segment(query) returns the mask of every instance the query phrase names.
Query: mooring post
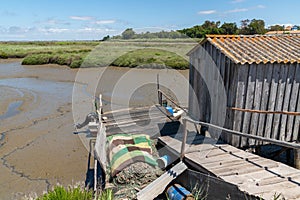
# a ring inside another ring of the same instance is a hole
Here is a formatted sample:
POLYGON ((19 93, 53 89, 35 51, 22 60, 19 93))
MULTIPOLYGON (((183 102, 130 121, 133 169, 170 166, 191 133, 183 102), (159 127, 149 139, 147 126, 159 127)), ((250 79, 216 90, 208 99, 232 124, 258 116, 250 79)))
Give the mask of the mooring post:
POLYGON ((294 166, 296 169, 300 169, 300 149, 294 149, 294 166))
POLYGON ((162 104, 162 95, 160 91, 159 77, 159 74, 157 74, 157 84, 158 98, 158 102, 161 106, 162 104))
POLYGON ((183 139, 182 141, 181 152, 180 158, 182 161, 185 155, 185 148, 187 137, 187 132, 188 134, 187 129, 187 119, 182 119, 183 125, 183 131, 184 129, 183 135, 183 139))
POLYGON ((102 94, 99 94, 99 106, 98 113, 99 123, 101 123, 101 122, 102 117, 101 119, 102 115, 101 117, 102 109, 102 94))

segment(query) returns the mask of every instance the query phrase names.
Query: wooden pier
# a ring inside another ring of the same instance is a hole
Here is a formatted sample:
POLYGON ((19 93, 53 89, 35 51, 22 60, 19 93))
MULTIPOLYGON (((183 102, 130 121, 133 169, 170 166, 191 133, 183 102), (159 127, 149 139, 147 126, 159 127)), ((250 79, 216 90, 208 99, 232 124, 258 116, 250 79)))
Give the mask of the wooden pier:
MULTIPOLYGON (((163 150, 179 160, 180 156, 184 164, 189 168, 219 179, 225 183, 235 186, 240 193, 260 198, 267 199, 273 198, 275 194, 279 194, 287 199, 300 199, 300 171, 284 164, 249 153, 227 144, 222 144, 211 138, 203 136, 196 131, 195 126, 191 126, 185 129, 181 121, 173 121, 163 107, 156 105, 151 107, 135 108, 106 112, 101 115, 103 119, 101 125, 102 132, 98 133, 96 144, 96 156, 102 167, 106 166, 106 155, 105 145, 101 145, 107 136, 119 133, 137 134, 142 133, 150 135, 153 139, 157 139, 163 150), (182 141, 185 141, 184 154, 182 156, 182 141)), ((172 179, 167 174, 170 172, 166 172, 165 176, 157 180, 165 185, 160 185, 162 191, 172 179)), ((140 191, 139 195, 143 195, 145 191, 151 191, 157 183, 154 183, 140 191)))
MULTIPOLYGON (((211 138, 207 138, 192 131, 190 131, 186 140, 185 152, 183 160, 188 167, 203 173, 223 180, 226 182, 237 186, 240 192, 252 196, 265 199, 272 199, 276 193, 287 199, 300 199, 300 171, 294 168, 278 162, 268 159, 259 156, 239 149, 228 144, 221 144, 211 138)), ((175 136, 163 136, 158 138, 160 144, 164 146, 171 153, 179 157, 181 156, 182 144, 184 137, 183 133, 179 133, 175 136)), ((230 194, 231 190, 227 192, 230 194)), ((223 188, 219 186, 221 190, 223 188)))

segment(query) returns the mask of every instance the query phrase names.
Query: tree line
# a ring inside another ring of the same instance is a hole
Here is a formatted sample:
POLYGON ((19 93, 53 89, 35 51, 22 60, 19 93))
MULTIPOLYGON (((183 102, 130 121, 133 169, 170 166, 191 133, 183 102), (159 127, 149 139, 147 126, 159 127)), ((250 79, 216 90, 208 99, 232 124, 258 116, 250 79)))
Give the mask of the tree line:
MULTIPOLYGON (((266 27, 264 20, 260 19, 256 19, 248 20, 250 19, 241 20, 239 27, 236 23, 230 23, 224 22, 222 25, 220 21, 211 21, 207 20, 201 25, 196 25, 192 27, 179 30, 175 31, 163 31, 152 33, 153 32, 137 33, 131 28, 127 28, 124 32, 123 30, 122 35, 114 36, 113 39, 140 39, 161 38, 170 38, 174 39, 179 38, 188 38, 186 37, 195 38, 204 38, 208 34, 228 34, 233 35, 238 34, 247 35, 260 34, 264 34, 269 31, 283 31, 285 26, 279 25, 273 25, 267 28, 266 27)), ((298 26, 293 26, 298 29, 298 26)))
POLYGON ((164 38, 169 38, 173 39, 180 38, 186 38, 189 37, 177 31, 171 30, 173 31, 163 31, 165 30, 158 32, 152 32, 146 31, 148 32, 136 33, 132 28, 128 28, 124 31, 123 31, 121 35, 115 36, 111 38, 116 39, 145 39, 164 38))

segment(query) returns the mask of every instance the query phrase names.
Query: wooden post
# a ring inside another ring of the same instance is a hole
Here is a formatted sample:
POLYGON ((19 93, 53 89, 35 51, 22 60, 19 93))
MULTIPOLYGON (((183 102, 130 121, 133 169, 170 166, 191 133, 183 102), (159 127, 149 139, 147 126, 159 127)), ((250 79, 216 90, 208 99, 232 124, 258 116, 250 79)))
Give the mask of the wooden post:
POLYGON ((97 193, 97 164, 98 162, 96 158, 94 160, 94 191, 96 195, 97 193))
POLYGON ((101 119, 102 115, 101 117, 102 108, 102 104, 103 106, 102 101, 102 94, 99 94, 99 108, 97 112, 98 112, 99 123, 101 123, 101 119))
POLYGON ((160 91, 159 77, 159 74, 157 74, 157 84, 158 98, 158 102, 161 106, 162 104, 162 95, 160 91))
POLYGON ((294 149, 294 166, 296 169, 300 169, 300 149, 294 149))
POLYGON ((187 129, 187 121, 186 119, 182 119, 183 123, 183 131, 184 129, 183 135, 183 139, 181 149, 181 154, 180 158, 182 161, 185 155, 185 147, 187 139, 187 132, 188 134, 187 129))

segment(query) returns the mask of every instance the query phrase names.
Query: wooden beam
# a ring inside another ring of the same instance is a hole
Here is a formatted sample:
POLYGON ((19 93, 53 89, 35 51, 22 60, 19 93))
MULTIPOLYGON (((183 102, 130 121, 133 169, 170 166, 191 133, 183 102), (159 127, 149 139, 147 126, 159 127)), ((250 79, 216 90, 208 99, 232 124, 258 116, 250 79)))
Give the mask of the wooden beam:
POLYGON ((137 199, 140 200, 152 200, 159 195, 164 192, 165 189, 170 182, 175 179, 187 169, 187 166, 182 162, 180 162, 177 164, 172 168, 166 172, 157 179, 151 183, 146 187, 144 189, 137 193, 137 199))
POLYGON ((237 131, 232 130, 225 128, 212 124, 204 122, 198 121, 196 121, 187 117, 185 117, 186 120, 192 123, 196 123, 205 126, 221 130, 229 134, 248 138, 262 141, 267 142, 281 146, 290 148, 295 149, 300 149, 300 144, 283 141, 264 137, 253 135, 248 134, 237 131))
POLYGON ((181 120, 183 121, 183 127, 184 131, 183 135, 183 139, 181 147, 181 152, 180 159, 183 160, 185 153, 185 148, 187 137, 188 132, 187 131, 187 120, 185 119, 181 120))
POLYGON ((297 169, 300 169, 300 150, 298 149, 294 149, 294 165, 296 166, 293 166, 297 169))

